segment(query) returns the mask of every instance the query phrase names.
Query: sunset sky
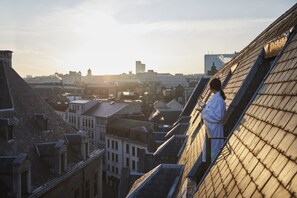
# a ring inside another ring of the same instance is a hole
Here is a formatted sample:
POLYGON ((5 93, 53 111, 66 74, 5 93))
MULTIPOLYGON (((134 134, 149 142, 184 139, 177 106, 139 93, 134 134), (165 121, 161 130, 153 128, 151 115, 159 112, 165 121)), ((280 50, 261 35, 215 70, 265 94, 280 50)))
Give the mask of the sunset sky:
POLYGON ((146 64, 146 69, 152 69, 160 73, 163 72, 191 74, 204 72, 204 55, 214 53, 233 53, 241 50, 276 19, 295 4, 295 0, 251 0, 247 1, 237 0, 212 1, 192 0, 61 0, 57 1, 39 0, 14 1, 10 0, 0 0, 0 50, 13 50, 13 67, 21 76, 32 75, 48 75, 58 72, 67 74, 69 70, 76 71, 81 71, 84 76, 89 68, 96 74, 118 74, 130 71, 135 72, 135 61, 139 60, 146 64))

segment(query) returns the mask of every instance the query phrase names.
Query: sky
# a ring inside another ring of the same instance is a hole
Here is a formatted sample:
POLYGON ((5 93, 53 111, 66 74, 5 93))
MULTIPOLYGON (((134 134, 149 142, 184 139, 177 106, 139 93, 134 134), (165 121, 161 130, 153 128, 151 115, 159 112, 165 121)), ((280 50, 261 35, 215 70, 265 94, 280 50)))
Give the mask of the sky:
POLYGON ((195 74, 204 72, 204 54, 219 54, 239 52, 275 20, 295 4, 295 0, 226 0, 222 1, 188 0, 50 0, 28 0, 24 1, 0 0, 0 50, 13 50, 13 68, 22 76, 30 75, 37 76, 54 74, 55 72, 64 73, 71 71, 81 71, 85 76, 89 67, 94 75, 115 74, 127 73, 131 71, 135 74, 135 61, 140 61, 146 65, 146 70, 151 69, 159 73, 172 73, 195 74))

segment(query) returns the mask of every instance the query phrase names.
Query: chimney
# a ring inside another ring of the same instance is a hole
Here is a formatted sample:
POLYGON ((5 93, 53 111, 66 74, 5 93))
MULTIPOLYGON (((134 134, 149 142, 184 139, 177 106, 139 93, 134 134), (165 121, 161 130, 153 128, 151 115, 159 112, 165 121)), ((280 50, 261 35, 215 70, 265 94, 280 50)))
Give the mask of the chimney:
POLYGON ((12 58, 12 53, 14 52, 7 50, 0 50, 0 61, 4 61, 8 66, 12 67, 12 60, 11 62, 12 58))

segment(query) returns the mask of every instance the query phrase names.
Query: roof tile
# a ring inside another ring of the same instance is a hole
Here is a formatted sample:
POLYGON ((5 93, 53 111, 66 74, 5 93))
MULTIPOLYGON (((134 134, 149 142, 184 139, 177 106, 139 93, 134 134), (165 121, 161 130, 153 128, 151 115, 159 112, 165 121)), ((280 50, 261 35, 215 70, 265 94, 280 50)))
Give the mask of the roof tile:
POLYGON ((277 198, 282 197, 291 197, 291 196, 287 189, 285 188, 281 185, 279 185, 277 189, 271 197, 277 198))
POLYGON ((262 192, 263 192, 265 196, 270 197, 271 197, 273 193, 277 190, 278 186, 280 185, 278 181, 275 177, 270 177, 270 178, 262 190, 262 192))
POLYGON ((297 171, 297 167, 294 162, 291 161, 287 161, 289 162, 285 165, 280 174, 279 177, 281 181, 284 186, 287 186, 288 184, 294 176, 295 175, 297 171))

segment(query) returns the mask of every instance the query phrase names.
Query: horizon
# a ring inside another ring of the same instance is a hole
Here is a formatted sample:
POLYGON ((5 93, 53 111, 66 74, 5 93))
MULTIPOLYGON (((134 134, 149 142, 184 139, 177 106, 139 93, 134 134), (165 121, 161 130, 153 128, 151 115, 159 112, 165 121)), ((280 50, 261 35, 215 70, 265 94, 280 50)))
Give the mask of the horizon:
POLYGON ((146 65, 146 70, 153 70, 159 73, 181 73, 185 75, 204 73, 204 54, 228 54, 240 51, 251 42, 254 37, 262 32, 275 20, 296 3, 291 0, 286 1, 276 0, 270 1, 266 0, 259 2, 255 0, 239 3, 233 0, 221 2, 208 2, 189 0, 182 2, 177 1, 161 0, 145 1, 147 0, 105 1, 97 0, 85 1, 81 0, 37 3, 31 0, 17 3, 5 0, 0 3, 0 13, 3 23, 0 27, 0 40, 3 50, 13 50, 13 67, 23 78, 27 75, 39 76, 50 75, 57 72, 66 74, 70 71, 81 71, 83 76, 90 67, 94 75, 119 75, 130 71, 135 72, 135 61, 139 60, 146 65))

